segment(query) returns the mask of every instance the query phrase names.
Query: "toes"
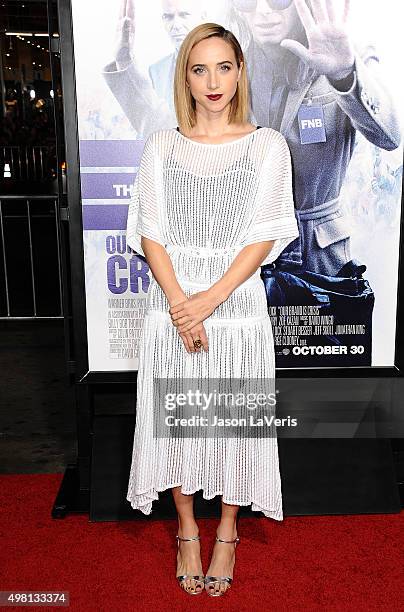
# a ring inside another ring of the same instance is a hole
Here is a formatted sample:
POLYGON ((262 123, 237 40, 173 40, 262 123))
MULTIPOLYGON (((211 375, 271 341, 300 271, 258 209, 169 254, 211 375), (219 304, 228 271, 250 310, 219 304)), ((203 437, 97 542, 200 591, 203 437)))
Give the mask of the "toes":
POLYGON ((206 590, 210 593, 215 594, 213 595, 223 594, 228 590, 229 584, 225 581, 217 581, 206 586, 206 590))
POLYGON ((204 587, 204 584, 201 584, 201 583, 194 579, 189 579, 186 583, 186 589, 190 592, 197 592, 201 591, 204 587))

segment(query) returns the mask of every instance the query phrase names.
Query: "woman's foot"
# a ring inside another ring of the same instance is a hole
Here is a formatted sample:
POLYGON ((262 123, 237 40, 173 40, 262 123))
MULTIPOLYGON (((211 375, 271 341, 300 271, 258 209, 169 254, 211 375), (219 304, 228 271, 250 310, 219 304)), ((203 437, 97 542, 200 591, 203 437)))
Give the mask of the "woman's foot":
MULTIPOLYGON (((177 540, 178 544, 177 561, 177 571, 176 576, 185 575, 203 575, 200 551, 200 540, 187 541, 177 540)), ((187 577, 182 584, 182 588, 190 592, 201 592, 204 588, 203 583, 187 577)), ((186 527, 183 526, 178 528, 178 536, 185 538, 193 537, 199 535, 199 531, 197 525, 192 526, 190 525, 186 527)))
MULTIPOLYGON (((233 571, 235 563, 235 553, 236 543, 215 542, 212 554, 211 562, 205 576, 227 576, 233 579, 233 571)), ((219 525, 217 529, 217 538, 224 540, 234 540, 237 536, 237 529, 235 524, 230 526, 219 525)), ((216 594, 218 592, 224 593, 230 585, 225 581, 210 583, 205 585, 208 592, 216 594)))

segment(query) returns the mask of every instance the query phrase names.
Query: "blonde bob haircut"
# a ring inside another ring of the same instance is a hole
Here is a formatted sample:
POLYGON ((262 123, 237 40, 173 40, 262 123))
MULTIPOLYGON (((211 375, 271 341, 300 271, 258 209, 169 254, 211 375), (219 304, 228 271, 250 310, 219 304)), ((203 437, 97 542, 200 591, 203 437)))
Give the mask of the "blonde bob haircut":
POLYGON ((191 50, 200 41, 213 37, 221 38, 233 48, 238 68, 240 68, 240 62, 243 62, 243 66, 235 94, 230 102, 229 123, 245 123, 248 119, 250 102, 247 77, 243 51, 237 39, 231 31, 227 30, 219 24, 207 22, 199 25, 189 32, 182 44, 179 51, 176 63, 174 81, 174 105, 179 128, 181 132, 186 134, 196 123, 196 103, 186 82, 188 61, 191 50))

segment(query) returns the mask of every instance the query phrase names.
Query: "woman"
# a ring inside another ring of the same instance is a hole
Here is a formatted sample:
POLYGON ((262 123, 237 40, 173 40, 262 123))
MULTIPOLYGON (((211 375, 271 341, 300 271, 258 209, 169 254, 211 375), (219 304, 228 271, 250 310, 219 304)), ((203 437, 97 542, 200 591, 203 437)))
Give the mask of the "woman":
MULTIPOLYGON (((283 520, 277 441, 274 427, 242 427, 231 432, 215 424, 215 417, 224 413, 220 405, 211 414, 206 403, 200 412, 184 410, 185 417, 209 415, 207 426, 191 427, 174 436, 171 417, 183 414, 178 406, 165 403, 162 409, 158 398, 163 397, 161 381, 176 391, 187 380, 212 381, 221 389, 229 379, 240 381, 242 388, 258 379, 260 393, 265 380, 274 380, 274 351, 272 330, 259 266, 272 261, 299 234, 293 206, 290 153, 283 137, 275 130, 248 124, 249 101, 247 80, 242 49, 233 34, 214 22, 197 25, 186 37, 179 52, 175 73, 174 100, 179 126, 154 132, 146 141, 129 208, 127 232, 128 245, 147 258, 153 277, 148 291, 146 311, 140 343, 134 449, 127 498, 133 507, 148 515, 159 492, 171 487, 178 515, 177 577, 183 589, 192 594, 201 593, 205 585, 209 595, 221 596, 232 583, 239 505, 252 505, 252 509, 276 520, 283 520), (206 500, 222 494, 222 511, 212 558, 205 578, 202 572, 198 528, 193 511, 193 493, 201 489, 206 500)), ((230 414, 248 416, 251 406, 231 407, 230 414)), ((271 414, 265 403, 265 414, 271 414)))

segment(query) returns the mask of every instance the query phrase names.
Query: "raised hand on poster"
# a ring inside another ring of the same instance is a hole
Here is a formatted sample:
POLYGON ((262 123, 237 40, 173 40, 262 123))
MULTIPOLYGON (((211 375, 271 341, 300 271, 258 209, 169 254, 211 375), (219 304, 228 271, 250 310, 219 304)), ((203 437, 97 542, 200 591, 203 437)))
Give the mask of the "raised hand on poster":
POLYGON ((126 68, 132 62, 132 51, 134 42, 135 30, 135 11, 134 0, 121 0, 121 3, 117 27, 117 40, 115 50, 115 59, 117 64, 117 68, 121 70, 126 68))
POLYGON ((295 0, 295 7, 305 29, 308 42, 308 48, 297 41, 290 39, 285 39, 279 44, 294 53, 320 74, 324 74, 334 80, 343 79, 349 75, 354 65, 354 50, 346 30, 350 1, 344 0, 343 14, 338 16, 335 7, 335 0, 310 0, 312 13, 304 0, 295 0))

